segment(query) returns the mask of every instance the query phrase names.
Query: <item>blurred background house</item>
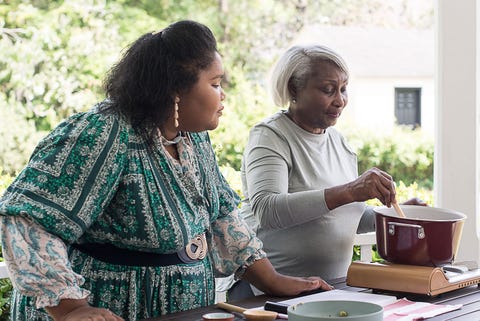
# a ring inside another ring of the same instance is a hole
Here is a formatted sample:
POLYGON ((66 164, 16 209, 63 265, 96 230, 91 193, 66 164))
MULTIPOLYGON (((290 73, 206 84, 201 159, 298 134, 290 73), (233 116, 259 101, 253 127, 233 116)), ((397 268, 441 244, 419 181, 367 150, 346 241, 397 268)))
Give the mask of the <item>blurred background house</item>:
POLYGON ((354 123, 385 130, 391 129, 395 123, 415 127, 421 127, 426 133, 434 135, 434 51, 435 47, 433 30, 428 30, 386 29, 375 27, 309 26, 304 29, 293 43, 320 43, 333 49, 345 58, 351 73, 351 77, 348 89, 349 99, 348 107, 344 113, 344 118, 350 118, 354 123))

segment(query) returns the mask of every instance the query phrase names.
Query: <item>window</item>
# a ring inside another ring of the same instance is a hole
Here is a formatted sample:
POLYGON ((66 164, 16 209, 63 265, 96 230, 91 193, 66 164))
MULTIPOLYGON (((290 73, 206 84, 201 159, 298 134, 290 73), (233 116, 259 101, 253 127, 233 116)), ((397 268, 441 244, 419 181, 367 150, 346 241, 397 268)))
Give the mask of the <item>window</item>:
POLYGON ((398 124, 403 125, 409 125, 413 127, 417 127, 421 125, 421 88, 395 88, 395 114, 398 124))

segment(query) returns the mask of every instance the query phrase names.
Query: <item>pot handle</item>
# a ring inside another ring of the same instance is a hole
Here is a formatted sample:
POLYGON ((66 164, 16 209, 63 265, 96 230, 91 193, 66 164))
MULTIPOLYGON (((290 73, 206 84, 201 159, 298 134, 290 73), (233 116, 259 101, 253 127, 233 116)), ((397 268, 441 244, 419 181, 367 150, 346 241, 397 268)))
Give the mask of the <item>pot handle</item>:
POLYGON ((414 228, 418 229, 418 231, 417 235, 418 239, 423 239, 425 238, 425 234, 424 229, 421 225, 411 224, 395 222, 388 222, 388 230, 389 234, 393 236, 395 233, 395 226, 406 227, 414 228))

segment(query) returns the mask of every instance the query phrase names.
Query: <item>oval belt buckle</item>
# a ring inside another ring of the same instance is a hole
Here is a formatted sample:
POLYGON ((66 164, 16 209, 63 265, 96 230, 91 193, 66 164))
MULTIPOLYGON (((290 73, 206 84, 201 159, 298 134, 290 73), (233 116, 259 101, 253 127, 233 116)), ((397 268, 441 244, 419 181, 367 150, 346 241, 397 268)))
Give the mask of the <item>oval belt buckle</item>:
POLYGON ((195 260, 200 260, 204 258, 205 258, 207 251, 208 247, 207 245, 205 233, 202 234, 197 236, 188 243, 185 249, 187 255, 190 259, 195 260))

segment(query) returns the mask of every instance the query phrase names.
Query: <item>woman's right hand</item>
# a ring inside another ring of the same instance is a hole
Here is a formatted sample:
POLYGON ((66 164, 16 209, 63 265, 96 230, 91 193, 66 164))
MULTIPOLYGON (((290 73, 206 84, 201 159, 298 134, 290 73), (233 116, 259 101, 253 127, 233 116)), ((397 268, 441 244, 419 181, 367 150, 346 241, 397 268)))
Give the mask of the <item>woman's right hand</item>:
POLYGON ((84 306, 74 310, 70 312, 59 320, 64 321, 79 321, 83 320, 100 321, 124 321, 124 319, 116 315, 108 309, 102 308, 98 308, 90 306, 84 306))
POLYGON ((354 202, 361 202, 376 198, 380 200, 386 206, 390 207, 396 196, 395 184, 391 176, 387 173, 375 167, 366 171, 356 179, 346 184, 325 189, 325 200, 329 209, 332 210, 340 206, 354 202))
POLYGON ((395 183, 389 174, 375 167, 364 172, 363 174, 353 181, 347 184, 348 189, 350 192, 354 201, 364 201, 376 198, 386 206, 390 207, 395 198, 396 194, 395 183))

